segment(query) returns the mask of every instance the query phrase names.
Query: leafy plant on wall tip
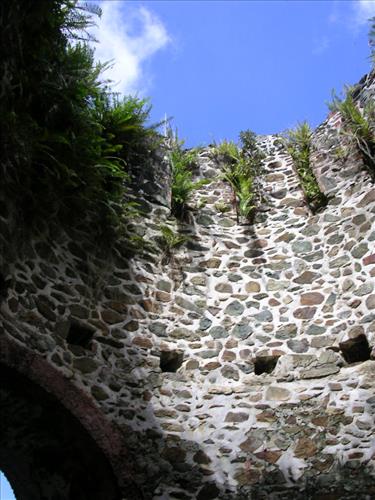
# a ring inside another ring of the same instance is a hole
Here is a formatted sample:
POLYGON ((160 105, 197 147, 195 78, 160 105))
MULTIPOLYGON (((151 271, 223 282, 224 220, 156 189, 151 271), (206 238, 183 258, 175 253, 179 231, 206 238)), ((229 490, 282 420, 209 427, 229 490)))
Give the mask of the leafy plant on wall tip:
POLYGON ((197 150, 184 150, 182 147, 184 141, 179 141, 176 133, 171 145, 171 150, 169 154, 169 158, 171 167, 172 180, 171 187, 171 211, 174 216, 179 219, 183 219, 186 215, 187 205, 192 193, 196 190, 210 182, 208 179, 193 181, 193 169, 197 162, 197 150))
POLYGON ((364 164, 374 181, 375 179, 375 106, 373 102, 369 102, 361 109, 355 101, 353 95, 354 89, 349 87, 346 90, 346 94, 344 99, 340 99, 334 92, 332 101, 329 105, 330 111, 339 111, 342 117, 343 123, 341 133, 346 136, 355 143, 362 156, 364 164))
POLYGON ((305 120, 304 122, 298 124, 296 128, 288 131, 284 139, 286 148, 292 158, 298 175, 300 179, 303 190, 305 194, 306 200, 313 212, 326 205, 327 203, 327 198, 325 194, 321 192, 320 188, 310 163, 311 145, 313 131, 305 120))
POLYGON ((180 234, 174 231, 169 227, 165 225, 161 225, 160 230, 161 234, 160 243, 164 253, 162 260, 164 263, 168 263, 172 259, 174 250, 178 248, 188 241, 189 237, 180 234))
POLYGON ((31 9, 27 10, 22 0, 0 3, 0 28, 3 44, 8 49, 0 61, 0 114, 2 118, 2 135, 0 143, 0 171, 3 177, 2 187, 5 194, 14 204, 15 219, 25 228, 37 228, 45 221, 58 221, 69 229, 73 227, 98 232, 98 241, 107 239, 100 236, 117 235, 124 215, 133 209, 127 203, 129 172, 131 164, 144 164, 160 138, 154 127, 145 126, 151 109, 147 101, 133 97, 121 98, 109 89, 109 81, 103 80, 102 73, 109 64, 95 63, 94 50, 89 43, 92 39, 87 30, 95 24, 95 17, 100 16, 101 9, 93 4, 69 0, 49 0, 47 9, 45 0, 33 0, 31 9), (32 12, 32 23, 28 13, 32 12))
POLYGON ((213 149, 214 156, 223 164, 221 178, 228 182, 231 187, 233 196, 232 202, 236 212, 237 222, 238 224, 241 216, 249 222, 255 214, 255 210, 259 196, 259 190, 258 181, 264 156, 256 143, 256 135, 251 131, 247 130, 240 133, 241 149, 232 141, 223 141, 213 149))

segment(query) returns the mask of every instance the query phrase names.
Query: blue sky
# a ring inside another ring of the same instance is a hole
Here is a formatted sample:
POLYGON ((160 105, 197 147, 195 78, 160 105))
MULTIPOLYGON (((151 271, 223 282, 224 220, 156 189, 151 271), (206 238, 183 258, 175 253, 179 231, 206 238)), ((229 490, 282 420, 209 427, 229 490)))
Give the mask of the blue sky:
MULTIPOLYGON (((249 128, 260 134, 279 132, 306 118, 315 127, 325 118, 332 89, 341 90, 343 85, 357 82, 370 68, 367 19, 375 15, 375 1, 348 0, 342 1, 306 0, 268 1, 172 1, 124 1, 108 0, 100 3, 104 13, 95 34, 102 43, 96 44, 96 57, 102 61, 113 60, 114 66, 106 75, 117 83, 115 89, 123 93, 151 97, 153 121, 158 121, 166 115, 174 117, 174 124, 190 146, 228 139, 236 140, 240 130, 249 128)), ((2 473, 0 500, 13 500, 14 496, 2 473)))
POLYGON ((96 45, 97 59, 114 61, 114 68, 106 74, 118 83, 114 88, 122 92, 150 96, 153 107, 152 120, 159 121, 166 114, 173 117, 180 136, 185 137, 188 145, 206 144, 213 140, 236 139, 240 130, 249 128, 260 134, 282 131, 305 119, 315 127, 325 118, 332 89, 341 90, 345 84, 355 83, 370 69, 367 18, 375 15, 375 1, 350 0, 340 1, 309 0, 268 1, 182 1, 123 1, 107 0, 100 3, 104 13, 96 34, 101 43, 96 45))
POLYGON ((0 471, 0 500, 15 500, 15 496, 14 496, 12 488, 4 474, 0 471))

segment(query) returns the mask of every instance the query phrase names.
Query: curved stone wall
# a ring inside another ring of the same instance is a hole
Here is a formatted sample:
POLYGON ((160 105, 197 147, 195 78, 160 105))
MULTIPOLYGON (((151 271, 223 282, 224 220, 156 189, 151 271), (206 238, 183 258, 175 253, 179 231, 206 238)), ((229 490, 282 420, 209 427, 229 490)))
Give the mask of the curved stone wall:
MULTIPOLYGON (((207 148, 200 153, 196 175, 213 181, 196 192, 191 202, 190 221, 178 224, 169 217, 167 167, 161 162, 153 167, 151 181, 143 171, 139 186, 145 215, 132 225, 146 244, 137 257, 130 257, 128 248, 120 240, 110 253, 59 231, 51 242, 41 235, 12 258, 11 212, 1 211, 3 257, 1 283, 1 335, 41 355, 73 385, 91 397, 101 415, 119 429, 134 468, 130 481, 138 484, 140 499, 204 499, 367 498, 374 496, 374 433, 375 257, 375 188, 354 148, 339 135, 340 117, 335 113, 314 132, 312 164, 323 191, 330 197, 328 207, 313 216, 309 211, 290 157, 284 152, 276 135, 258 138, 266 154, 262 179, 263 199, 253 225, 237 225, 228 186, 218 179, 220 168, 207 148), (169 253, 162 249, 160 228, 164 224, 186 236, 186 245, 169 253)), ((373 97, 374 74, 358 86, 358 99, 364 101, 373 97)), ((134 495, 122 481, 122 497, 134 499, 134 495)))

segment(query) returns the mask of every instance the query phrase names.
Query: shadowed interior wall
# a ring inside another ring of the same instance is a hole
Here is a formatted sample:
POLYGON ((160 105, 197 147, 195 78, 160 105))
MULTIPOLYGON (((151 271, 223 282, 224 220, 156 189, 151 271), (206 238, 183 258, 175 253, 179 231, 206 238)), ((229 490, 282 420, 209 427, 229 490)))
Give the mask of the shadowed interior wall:
POLYGON ((34 383, 0 363, 0 400, 1 414, 0 437, 0 469, 4 470, 12 485, 18 500, 64 499, 79 500, 99 499, 106 500, 114 500, 119 498, 117 482, 109 464, 101 451, 79 422, 54 398, 34 383))
MULTIPOLYGON (((237 222, 229 186, 221 180, 222 166, 210 147, 199 149, 193 180, 209 179, 190 198, 187 221, 178 221, 170 215, 170 177, 166 161, 134 166, 134 198, 141 203, 142 214, 126 223, 136 234, 139 247, 131 252, 128 238, 119 238, 110 249, 107 241, 92 241, 92 234, 68 234, 54 222, 42 224, 36 235, 20 248, 20 228, 14 226, 10 200, 0 215, 0 361, 8 366, 1 378, 0 424, 2 457, 0 464, 21 500, 48 499, 110 500, 118 495, 109 462, 120 488, 121 498, 132 500, 250 500, 316 499, 346 500, 375 498, 375 397, 375 187, 357 148, 342 131, 342 118, 335 112, 313 133, 310 163, 329 204, 313 215, 307 204, 293 161, 277 135, 256 138, 265 155, 259 181, 263 198, 252 224, 237 222), (166 253, 161 230, 165 225, 186 243, 166 253)), ((374 99, 375 73, 362 79, 357 93, 360 106, 374 99)))

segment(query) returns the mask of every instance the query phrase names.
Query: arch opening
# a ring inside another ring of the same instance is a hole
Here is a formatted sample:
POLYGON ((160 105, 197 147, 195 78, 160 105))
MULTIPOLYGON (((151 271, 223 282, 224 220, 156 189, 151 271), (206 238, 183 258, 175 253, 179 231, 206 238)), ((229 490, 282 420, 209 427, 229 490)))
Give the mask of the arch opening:
POLYGON ((1 417, 0 436, 0 468, 5 474, 13 488, 16 500, 61 500, 65 499, 74 500, 118 500, 120 496, 116 478, 107 459, 94 440, 78 420, 54 397, 35 383, 15 370, 0 363, 0 413, 1 417))
POLYGON ((3 500, 16 500, 12 486, 8 480, 5 474, 0 470, 0 499, 3 500))

